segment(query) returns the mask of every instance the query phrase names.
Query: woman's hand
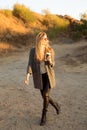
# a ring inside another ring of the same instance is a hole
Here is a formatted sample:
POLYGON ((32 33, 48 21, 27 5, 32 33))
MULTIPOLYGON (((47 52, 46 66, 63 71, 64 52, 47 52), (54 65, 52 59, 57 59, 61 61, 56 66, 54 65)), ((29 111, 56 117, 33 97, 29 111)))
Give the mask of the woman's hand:
POLYGON ((25 79, 25 83, 28 87, 29 83, 29 80, 25 79))
POLYGON ((51 56, 49 56, 51 55, 47 56, 46 60, 47 58, 47 62, 48 60, 50 63, 51 59, 51 56))
POLYGON ((48 62, 52 63, 51 55, 49 54, 48 56, 47 54, 46 61, 50 61, 48 62))
POLYGON ((28 73, 25 80, 25 83, 28 87, 29 83, 29 78, 30 74, 28 73))
POLYGON ((51 60, 51 53, 47 52, 46 55, 46 60, 49 61, 51 60))

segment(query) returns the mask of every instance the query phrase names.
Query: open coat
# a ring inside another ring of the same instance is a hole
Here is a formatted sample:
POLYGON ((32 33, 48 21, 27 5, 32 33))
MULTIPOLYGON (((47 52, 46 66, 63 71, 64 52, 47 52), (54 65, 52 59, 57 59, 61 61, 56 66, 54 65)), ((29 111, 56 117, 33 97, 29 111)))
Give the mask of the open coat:
MULTIPOLYGON (((30 51, 28 64, 27 69, 27 73, 29 73, 33 75, 34 87, 38 89, 43 89, 42 79, 42 75, 40 71, 40 63, 41 62, 37 61, 35 54, 35 48, 32 48, 30 51)), ((49 61, 45 61, 46 70, 47 72, 50 84, 51 89, 52 88, 55 87, 55 75, 53 67, 54 67, 54 58, 52 55, 51 59, 52 57, 52 62, 50 65, 49 61)))

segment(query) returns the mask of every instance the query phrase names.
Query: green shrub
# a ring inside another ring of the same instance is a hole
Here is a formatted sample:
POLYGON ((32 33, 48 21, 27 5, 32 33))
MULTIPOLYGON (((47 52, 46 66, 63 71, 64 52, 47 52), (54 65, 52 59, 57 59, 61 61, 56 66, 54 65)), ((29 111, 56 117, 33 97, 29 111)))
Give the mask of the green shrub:
POLYGON ((81 24, 76 23, 74 26, 73 31, 80 31, 81 32, 83 28, 81 24))
POLYGON ((47 27, 49 26, 49 21, 46 19, 44 19, 42 23, 44 25, 47 27))
POLYGON ((83 30, 82 33, 83 35, 87 36, 87 28, 83 30))
POLYGON ((74 41, 77 41, 81 39, 82 35, 79 31, 75 31, 77 32, 73 32, 71 36, 74 41))
POLYGON ((15 4, 14 7, 13 11, 13 15, 14 15, 19 18, 23 20, 23 21, 28 23, 29 22, 34 22, 35 20, 35 19, 32 12, 31 12, 29 8, 27 8, 23 5, 15 4))
POLYGON ((46 26, 50 31, 49 33, 50 37, 56 37, 60 32, 64 32, 67 31, 69 25, 69 21, 61 18, 56 15, 50 14, 46 14, 44 17, 44 19, 42 23, 42 24, 46 26))
POLYGON ((60 32, 59 30, 61 30, 57 27, 59 26, 55 26, 55 27, 49 29, 48 34, 50 39, 57 37, 60 32))
POLYGON ((35 29, 34 32, 34 36, 38 36, 36 35, 40 33, 39 32, 42 30, 38 29, 35 29))
POLYGON ((87 21, 85 20, 83 20, 83 24, 78 24, 78 23, 74 25, 73 31, 76 33, 73 35, 77 35, 77 37, 85 35, 83 36, 87 36, 87 21))

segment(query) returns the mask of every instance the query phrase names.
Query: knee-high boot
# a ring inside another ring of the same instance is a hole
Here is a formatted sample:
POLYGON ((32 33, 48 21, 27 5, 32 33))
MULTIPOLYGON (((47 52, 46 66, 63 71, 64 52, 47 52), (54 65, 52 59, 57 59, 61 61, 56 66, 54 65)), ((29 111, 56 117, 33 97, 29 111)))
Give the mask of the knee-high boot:
POLYGON ((56 109, 56 113, 59 114, 60 110, 60 105, 59 107, 58 103, 54 102, 50 97, 49 99, 49 103, 56 109))
POLYGON ((40 124, 41 126, 45 124, 46 124, 46 112, 43 108, 42 112, 42 116, 40 124))
POLYGON ((48 96, 43 98, 44 102, 43 105, 42 116, 40 124, 41 126, 46 124, 46 115, 48 107, 49 101, 49 97, 48 96))

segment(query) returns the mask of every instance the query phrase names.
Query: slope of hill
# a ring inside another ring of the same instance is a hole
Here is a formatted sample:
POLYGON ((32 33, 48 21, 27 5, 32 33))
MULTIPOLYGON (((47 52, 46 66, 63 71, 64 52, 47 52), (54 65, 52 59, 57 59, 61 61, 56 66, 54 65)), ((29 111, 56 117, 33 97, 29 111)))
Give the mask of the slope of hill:
MULTIPOLYGON (((61 38, 66 37, 70 35, 70 31, 72 31, 72 29, 71 29, 73 24, 78 23, 82 24, 81 23, 80 21, 74 19, 67 15, 64 16, 56 15, 49 14, 43 15, 33 12, 32 13, 32 14, 35 19, 35 21, 30 23, 25 22, 21 19, 17 17, 12 14, 13 15, 6 15, 3 10, 0 10, 0 51, 1 53, 10 50, 10 51, 16 49, 20 47, 29 45, 33 44, 33 43, 35 39, 35 35, 40 31, 42 31, 42 30, 47 32, 51 38, 61 38)), ((75 33, 76 37, 78 35, 78 31, 76 35, 75 33)), ((10 12, 12 13, 12 11, 10 12)))
POLYGON ((15 47, 28 44, 29 41, 29 45, 32 40, 33 36, 35 32, 35 30, 42 29, 43 31, 43 27, 41 25, 41 21, 43 17, 43 16, 40 15, 35 13, 34 14, 36 18, 36 22, 34 23, 30 23, 32 24, 25 23, 20 19, 16 18, 18 17, 13 16, 13 15, 8 17, 4 14, 1 11, 0 13, 0 52, 8 50, 10 50, 15 47))

